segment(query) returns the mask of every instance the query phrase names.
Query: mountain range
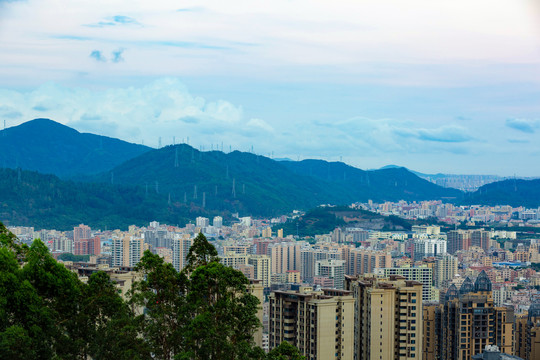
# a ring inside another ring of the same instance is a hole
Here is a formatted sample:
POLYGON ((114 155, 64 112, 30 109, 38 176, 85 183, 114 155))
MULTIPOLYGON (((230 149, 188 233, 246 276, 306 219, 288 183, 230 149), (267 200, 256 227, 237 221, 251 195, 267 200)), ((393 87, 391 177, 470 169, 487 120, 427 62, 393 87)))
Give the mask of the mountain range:
MULTIPOLYGON (((103 136, 82 133, 51 120, 37 119, 0 132, 0 163, 6 168, 29 170, 14 173, 6 170, 1 174, 10 181, 0 181, 1 206, 0 219, 15 224, 46 227, 58 215, 54 223, 57 228, 68 228, 82 222, 92 225, 112 226, 115 220, 119 227, 154 220, 180 224, 200 214, 205 215, 238 213, 242 215, 271 216, 285 213, 295 209, 309 209, 322 204, 347 204, 370 199, 377 202, 402 200, 413 201, 440 199, 455 202, 461 201, 464 195, 461 191, 436 185, 417 176, 407 169, 398 167, 365 171, 340 162, 328 162, 320 160, 278 161, 259 155, 243 152, 200 151, 186 144, 182 144, 155 149, 103 136), (4 195, 21 185, 21 196, 16 197, 4 195), (47 177, 43 174, 56 175, 47 177)), ((480 199, 469 196, 469 200, 480 199)))
POLYGON ((69 127, 48 119, 35 119, 17 126, 8 128, 0 131, 0 165, 4 168, 19 168, 47 174, 53 174, 63 177, 95 173, 105 171, 127 160, 151 150, 151 148, 126 142, 118 139, 86 133, 81 133, 69 127))

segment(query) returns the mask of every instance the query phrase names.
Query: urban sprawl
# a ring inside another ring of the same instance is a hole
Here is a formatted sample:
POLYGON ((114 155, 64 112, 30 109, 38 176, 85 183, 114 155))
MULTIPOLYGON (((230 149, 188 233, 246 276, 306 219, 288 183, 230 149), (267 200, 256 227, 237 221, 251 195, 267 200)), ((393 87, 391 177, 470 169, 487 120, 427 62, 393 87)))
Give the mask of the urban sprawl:
POLYGON ((186 257, 195 235, 203 233, 217 249, 221 262, 240 271, 249 279, 262 305, 259 315, 264 328, 256 334, 255 341, 267 351, 286 341, 296 346, 307 359, 488 359, 540 359, 540 230, 540 209, 505 206, 457 206, 439 201, 385 203, 377 204, 371 202, 351 204, 351 207, 413 220, 427 219, 426 225, 416 225, 406 231, 386 231, 347 226, 309 238, 287 233, 279 226, 303 215, 299 212, 270 219, 238 217, 226 224, 219 215, 212 219, 201 217, 181 228, 152 221, 145 227, 130 226, 127 231, 94 229, 82 224, 69 231, 12 226, 8 228, 23 242, 30 243, 39 237, 59 260, 66 254, 81 255, 63 263, 84 281, 94 272, 106 271, 117 284, 124 296, 140 275, 134 269, 146 249, 156 253, 180 271, 186 263, 186 257))

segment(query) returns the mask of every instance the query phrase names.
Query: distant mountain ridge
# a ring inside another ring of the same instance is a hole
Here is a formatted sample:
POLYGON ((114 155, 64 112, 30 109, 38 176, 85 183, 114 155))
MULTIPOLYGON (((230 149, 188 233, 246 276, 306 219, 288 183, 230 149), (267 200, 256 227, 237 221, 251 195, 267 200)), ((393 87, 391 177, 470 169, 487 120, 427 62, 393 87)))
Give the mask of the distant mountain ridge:
POLYGON ((510 205, 515 207, 522 206, 533 208, 540 207, 540 179, 527 180, 513 179, 510 179, 488 184, 481 187, 475 192, 465 196, 463 203, 473 205, 479 204, 482 205, 510 205))
POLYGON ((54 174, 61 177, 70 177, 76 175, 92 174, 105 171, 127 160, 152 150, 148 147, 130 143, 114 138, 86 133, 81 133, 76 130, 49 119, 40 118, 29 121, 17 126, 8 128, 0 131, 0 166, 4 168, 20 168, 47 174, 54 174))
MULTIPOLYGON (((120 199, 134 209, 141 203, 140 193, 160 199, 146 205, 148 215, 159 214, 164 221, 174 215, 179 219, 190 209, 190 214, 238 212, 243 215, 270 216, 286 213, 294 209, 309 209, 322 204, 347 204, 371 199, 376 202, 405 200, 412 201, 442 199, 455 202, 463 196, 460 191, 438 186, 420 178, 404 168, 365 171, 340 162, 328 162, 320 160, 276 161, 266 157, 244 152, 199 151, 188 145, 182 144, 153 149, 119 140, 90 134, 82 134, 68 127, 47 119, 37 119, 0 133, 0 140, 6 149, 3 160, 7 162, 11 158, 16 157, 18 163, 9 165, 87 182, 86 184, 70 181, 61 183, 51 178, 53 183, 58 183, 62 193, 82 194, 88 211, 78 213, 96 217, 102 212, 111 218, 114 210, 120 223, 140 218, 114 202, 120 199), (109 195, 107 207, 100 198, 100 188, 106 188, 109 195), (168 213, 159 207, 171 209, 168 213)), ((51 222, 55 211, 61 214, 63 210, 45 201, 42 194, 48 194, 47 181, 35 174, 35 189, 25 192, 31 199, 18 198, 22 202, 34 199, 49 210, 51 222)), ((26 224, 39 220, 40 213, 34 208, 25 210, 19 207, 19 213, 25 213, 26 224)), ((77 196, 62 198, 65 208, 77 207, 77 196), (73 204, 68 204, 71 197, 73 204)), ((65 216, 66 221, 75 220, 65 216)))
POLYGON ((81 223, 85 223, 95 228, 118 228, 125 229, 132 224, 142 226, 154 219, 172 224, 184 224, 198 215, 205 215, 204 211, 194 208, 190 208, 181 204, 169 202, 166 196, 149 193, 138 187, 76 182, 61 180, 57 176, 22 170, 0 169, 0 221, 7 225, 33 226, 37 229, 47 229, 68 230, 81 223))

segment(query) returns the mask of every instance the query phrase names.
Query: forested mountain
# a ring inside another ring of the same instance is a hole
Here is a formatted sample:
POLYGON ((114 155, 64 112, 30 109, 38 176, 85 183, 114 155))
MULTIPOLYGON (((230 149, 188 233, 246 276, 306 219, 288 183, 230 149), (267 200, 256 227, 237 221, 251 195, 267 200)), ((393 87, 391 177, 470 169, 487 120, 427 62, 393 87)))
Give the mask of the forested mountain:
POLYGON ((152 193, 146 194, 144 189, 131 186, 112 186, 107 184, 81 183, 70 181, 64 181, 53 175, 46 175, 28 171, 5 169, 0 169, 0 220, 10 225, 33 226, 39 229, 46 228, 52 228, 60 230, 68 230, 79 224, 84 223, 96 228, 118 228, 125 229, 132 224, 143 225, 153 220, 163 221, 172 224, 182 224, 197 216, 206 213, 201 209, 194 208, 178 203, 169 203, 167 197, 152 193))
POLYGON ((48 119, 37 119, 0 132, 1 145, 0 162, 8 168, 16 166, 81 181, 63 181, 54 176, 44 176, 34 172, 4 170, 0 182, 0 199, 5 210, 0 211, 0 219, 14 224, 65 229, 82 222, 99 227, 111 226, 124 227, 130 224, 141 224, 153 219, 174 224, 180 224, 198 215, 229 214, 238 212, 242 215, 267 216, 282 214, 295 209, 310 209, 322 204, 347 204, 371 199, 378 202, 384 201, 446 199, 454 200, 462 196, 460 191, 440 187, 422 179, 403 168, 364 171, 344 164, 315 160, 278 162, 263 156, 236 151, 229 153, 214 151, 201 152, 186 144, 153 149, 101 136, 82 133, 48 119))
POLYGON ((390 201, 405 200, 412 201, 416 200, 443 199, 453 200, 461 198, 462 192, 455 189, 441 187, 419 177, 403 167, 394 167, 377 170, 364 171, 341 162, 328 162, 320 160, 304 160, 299 162, 291 161, 279 162, 296 174, 303 175, 308 175, 317 179, 327 181, 345 190, 354 201, 366 201, 370 199, 379 202, 386 200, 390 201))
POLYGON ((310 210, 300 217, 277 226, 273 229, 276 230, 282 228, 285 236, 298 234, 300 237, 309 236, 313 236, 319 234, 326 234, 331 232, 336 228, 345 228, 347 227, 360 228, 367 230, 384 231, 393 231, 410 230, 412 223, 407 220, 394 216, 385 216, 365 210, 359 209, 354 209, 344 206, 328 207, 320 207, 310 210))
POLYGON ((105 171, 125 161, 150 150, 149 147, 134 144, 113 138, 86 133, 81 133, 69 127, 48 119, 37 119, 0 131, 0 166, 4 168, 18 168, 65 177, 76 175, 92 174, 105 171))
POLYGON ((540 179, 528 180, 511 179, 492 183, 480 187, 476 192, 469 194, 465 197, 463 202, 466 204, 505 205, 532 207, 540 207, 540 179))
POLYGON ((322 204, 344 204, 371 199, 375 201, 422 200, 447 198, 453 200, 460 197, 462 193, 454 189, 443 188, 422 179, 403 168, 371 171, 365 171, 340 163, 333 163, 317 160, 307 160, 300 162, 277 162, 266 157, 236 151, 227 154, 219 151, 201 152, 185 144, 181 144, 152 151, 127 161, 110 171, 94 178, 94 181, 109 181, 113 178, 115 183, 139 185, 158 193, 169 194, 176 201, 192 203, 202 207, 256 215, 275 215, 295 209, 307 209, 322 204))
POLYGON ((106 182, 114 178, 114 183, 136 185, 147 188, 149 192, 170 195, 173 201, 185 202, 210 209, 223 210, 251 215, 277 215, 297 208, 306 209, 326 202, 339 203, 348 203, 352 197, 343 190, 329 182, 319 180, 306 176, 294 174, 280 163, 262 156, 236 151, 227 154, 219 151, 202 152, 184 144, 173 146, 169 146, 149 152, 130 160, 92 180, 106 182))

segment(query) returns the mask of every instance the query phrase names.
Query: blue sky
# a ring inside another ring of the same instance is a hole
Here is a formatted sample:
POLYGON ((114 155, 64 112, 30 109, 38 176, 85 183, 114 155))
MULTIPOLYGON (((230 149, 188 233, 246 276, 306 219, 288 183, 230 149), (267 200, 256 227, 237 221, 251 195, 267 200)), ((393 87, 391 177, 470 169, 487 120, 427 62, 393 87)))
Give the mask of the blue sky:
POLYGON ((256 153, 296 159, 315 158, 345 162, 361 168, 375 168, 394 163, 423 172, 540 176, 540 5, 535 0, 458 0, 446 2, 427 0, 343 0, 331 1, 323 0, 134 1, 0 0, 0 117, 11 127, 36 117, 48 117, 78 129, 157 147, 159 136, 164 144, 190 139, 192 145, 209 149, 219 147, 247 150, 252 147, 256 153))

